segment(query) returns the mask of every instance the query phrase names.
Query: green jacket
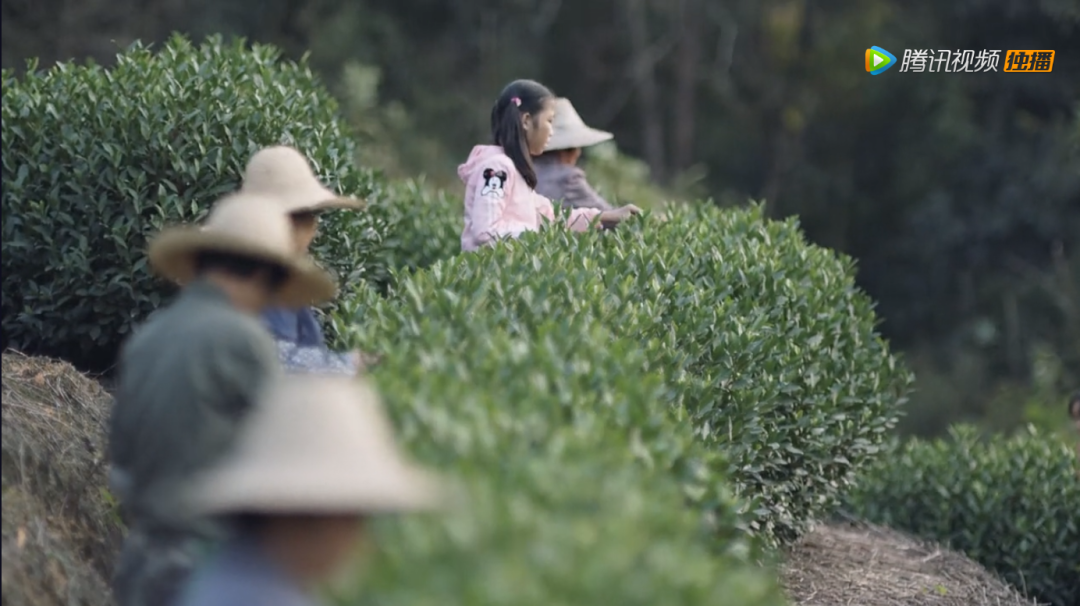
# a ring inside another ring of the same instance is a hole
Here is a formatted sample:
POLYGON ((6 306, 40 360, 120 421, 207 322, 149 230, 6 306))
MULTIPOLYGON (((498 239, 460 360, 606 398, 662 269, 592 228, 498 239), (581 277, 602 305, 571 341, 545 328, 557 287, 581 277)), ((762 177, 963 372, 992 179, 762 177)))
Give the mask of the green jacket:
POLYGON ((174 303, 156 313, 130 337, 121 350, 119 365, 119 383, 110 423, 109 453, 116 476, 124 478, 119 496, 130 522, 149 532, 176 532, 214 539, 220 538, 216 524, 195 518, 183 509, 181 497, 193 476, 214 464, 231 445, 240 422, 252 406, 259 391, 280 370, 274 341, 257 318, 235 309, 221 290, 207 281, 196 282, 184 289, 174 303))

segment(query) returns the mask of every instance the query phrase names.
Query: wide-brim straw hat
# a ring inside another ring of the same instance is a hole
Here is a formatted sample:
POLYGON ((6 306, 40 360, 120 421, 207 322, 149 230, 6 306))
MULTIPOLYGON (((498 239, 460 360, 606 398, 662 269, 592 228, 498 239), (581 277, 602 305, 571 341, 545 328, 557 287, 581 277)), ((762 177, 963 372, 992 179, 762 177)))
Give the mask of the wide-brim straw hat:
POLYGON ((336 375, 285 375, 270 384, 245 421, 234 445, 222 462, 194 481, 190 499, 197 515, 220 516, 239 514, 291 515, 376 514, 436 509, 447 495, 440 480, 413 464, 398 450, 378 396, 364 380, 336 375))
POLYGON ((608 132, 592 128, 586 125, 567 98, 557 98, 555 104, 555 114, 553 124, 553 133, 544 151, 552 151, 588 147, 613 139, 614 135, 608 132))
POLYGON ((322 184, 315 175, 306 157, 294 148, 286 146, 272 146, 256 152, 248 162, 242 180, 241 192, 264 196, 277 202, 288 214, 315 213, 336 209, 362 209, 366 207, 366 201, 340 196, 322 184))
POLYGON ((270 201, 259 196, 241 193, 228 196, 215 203, 203 227, 189 226, 166 229, 150 241, 148 254, 150 265, 161 276, 182 284, 190 282, 196 275, 196 258, 200 252, 215 252, 228 253, 278 265, 287 271, 286 281, 273 296, 274 303, 291 308, 302 307, 330 300, 336 295, 336 285, 331 276, 308 259, 295 254, 292 228, 288 215, 270 201))

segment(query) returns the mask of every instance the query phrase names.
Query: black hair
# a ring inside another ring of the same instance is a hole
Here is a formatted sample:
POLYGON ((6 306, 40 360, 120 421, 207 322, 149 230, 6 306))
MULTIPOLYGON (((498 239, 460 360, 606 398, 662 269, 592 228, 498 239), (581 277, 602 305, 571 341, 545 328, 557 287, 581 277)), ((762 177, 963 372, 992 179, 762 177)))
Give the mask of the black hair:
POLYGON ((225 516, 221 521, 225 523, 230 530, 238 534, 249 536, 259 534, 268 523, 269 516, 258 513, 241 512, 225 516))
POLYGON ((290 214, 290 219, 295 222, 301 222, 313 220, 319 218, 323 214, 323 210, 304 210, 296 212, 290 214))
POLYGON ((243 255, 218 251, 201 251, 195 255, 194 263, 196 273, 201 274, 211 271, 219 271, 243 279, 249 279, 261 274, 264 278, 264 282, 271 292, 277 291, 288 279, 288 270, 280 264, 251 258, 243 255))
POLYGON ((554 96, 548 88, 538 82, 530 80, 517 80, 504 87, 491 112, 491 124, 493 143, 502 147, 531 189, 537 186, 537 178, 521 119, 523 114, 537 115, 554 96))
MULTIPOLYGON (((325 514, 314 512, 305 513, 297 512, 265 513, 252 512, 237 512, 220 517, 219 521, 230 531, 238 535, 248 537, 257 536, 265 531, 270 524, 276 519, 289 518, 316 518, 321 517, 325 514)), ((361 513, 356 516, 363 522, 367 520, 368 516, 361 513)), ((352 515, 350 511, 347 515, 352 515)))

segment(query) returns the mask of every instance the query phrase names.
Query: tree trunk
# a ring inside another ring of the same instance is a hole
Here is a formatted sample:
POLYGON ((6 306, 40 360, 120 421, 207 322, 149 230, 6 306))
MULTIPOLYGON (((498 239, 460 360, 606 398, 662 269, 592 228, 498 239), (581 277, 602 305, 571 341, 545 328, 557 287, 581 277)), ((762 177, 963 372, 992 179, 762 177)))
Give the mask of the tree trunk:
POLYGON ((650 57, 647 0, 625 0, 632 51, 631 61, 633 66, 633 75, 638 97, 641 125, 644 138, 644 155, 653 177, 661 181, 666 178, 664 158, 663 131, 663 117, 661 111, 653 61, 650 57))
POLYGON ((700 53, 701 17, 700 0, 679 0, 678 15, 674 25, 681 31, 682 36, 677 57, 676 76, 677 81, 674 108, 673 166, 676 171, 687 170, 694 160, 696 116, 696 101, 699 67, 701 58, 700 53))
POLYGON ((785 218, 791 211, 786 209, 797 208, 798 204, 788 204, 783 195, 793 170, 802 162, 804 154, 803 126, 807 120, 802 77, 804 73, 805 57, 809 55, 813 42, 812 2, 805 2, 800 15, 801 19, 798 41, 798 52, 783 71, 784 76, 780 95, 777 101, 771 122, 775 127, 770 138, 772 142, 772 159, 763 192, 767 214, 774 218, 785 218), (797 124, 789 123, 788 109, 798 112, 800 116, 797 124))

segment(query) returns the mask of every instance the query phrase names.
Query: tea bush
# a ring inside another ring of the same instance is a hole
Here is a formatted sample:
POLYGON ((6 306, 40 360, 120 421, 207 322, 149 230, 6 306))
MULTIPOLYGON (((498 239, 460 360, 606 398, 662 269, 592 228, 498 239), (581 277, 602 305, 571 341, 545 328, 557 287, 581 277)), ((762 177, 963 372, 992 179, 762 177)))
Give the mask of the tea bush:
MULTIPOLYGON (((795 222, 766 222, 760 208, 727 212, 704 206, 676 210, 666 223, 639 222, 611 232, 579 235, 555 228, 500 244, 498 248, 452 257, 412 276, 402 276, 389 300, 367 296, 343 305, 331 323, 350 345, 376 349, 390 343, 445 333, 462 342, 490 327, 537 339, 535 327, 553 319, 606 326, 615 336, 635 343, 645 355, 648 370, 662 376, 665 387, 650 405, 675 411, 685 435, 697 435, 702 445, 728 453, 728 470, 740 497, 755 501, 749 528, 775 543, 793 540, 811 519, 828 513, 858 467, 876 455, 909 387, 910 377, 875 333, 871 302, 853 286, 851 261, 805 243, 795 222)), ((517 376, 503 372, 498 381, 540 382, 534 375, 517 376)), ((597 398, 619 391, 597 378, 597 398)), ((632 367, 622 371, 634 378, 638 370, 632 367)))
POLYGON ((1040 601, 1058 606, 1080 605, 1080 479, 1076 454, 1068 444, 1031 429, 1011 437, 997 436, 984 441, 974 427, 960 426, 951 429, 949 438, 930 441, 910 440, 863 473, 848 499, 851 510, 869 520, 950 545, 1001 575, 1006 581, 1040 601))
POLYGON ((386 358, 373 372, 403 442, 418 458, 455 476, 463 497, 449 515, 379 523, 380 552, 357 589, 339 597, 342 604, 416 605, 431 604, 546 606, 557 604, 691 605, 729 603, 766 606, 783 603, 773 572, 754 563, 756 547, 739 528, 738 507, 713 470, 720 455, 703 449, 688 432, 681 432, 675 411, 655 404, 662 399, 663 384, 633 341, 616 337, 587 317, 547 318, 524 327, 483 320, 472 326, 443 322, 444 315, 466 311, 451 295, 409 298, 400 305, 384 304, 371 295, 367 325, 351 336, 381 351, 386 358), (710 505, 707 519, 682 505, 688 497, 710 505), (682 470, 683 490, 667 471, 672 467, 682 470))
POLYGON ((439 260, 456 255, 461 251, 460 236, 463 224, 463 207, 460 198, 448 197, 445 192, 430 188, 422 178, 381 183, 375 187, 369 198, 368 212, 381 226, 379 246, 365 274, 366 282, 385 293, 393 284, 392 272, 408 272, 427 267, 439 260))
MULTIPOLYGON (((353 167, 354 146, 336 112, 336 104, 305 64, 281 61, 277 49, 262 45, 226 44, 216 37, 198 46, 175 36, 158 53, 138 43, 119 55, 115 68, 63 63, 43 72, 32 68, 22 77, 3 71, 2 148, 2 266, 4 346, 63 357, 99 369, 112 363, 117 346, 134 324, 152 312, 169 293, 169 285, 151 279, 144 256, 146 238, 164 225, 200 220, 214 200, 237 187, 245 163, 258 147, 281 143, 293 144, 310 157, 324 181, 348 194, 365 195, 374 187, 373 177, 353 167)), ((331 215, 315 252, 337 271, 345 285, 357 284, 365 277, 384 230, 376 215, 331 215)))

